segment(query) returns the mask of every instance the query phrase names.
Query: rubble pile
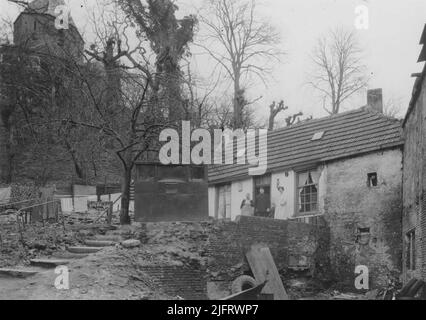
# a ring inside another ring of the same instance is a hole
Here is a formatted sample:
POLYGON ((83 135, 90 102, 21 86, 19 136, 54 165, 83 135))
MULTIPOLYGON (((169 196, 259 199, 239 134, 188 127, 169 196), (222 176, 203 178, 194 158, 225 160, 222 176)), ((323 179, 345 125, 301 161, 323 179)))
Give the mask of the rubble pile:
POLYGON ((139 239, 143 245, 139 248, 138 257, 140 265, 163 265, 186 266, 190 267, 205 266, 207 262, 206 251, 207 242, 211 225, 208 221, 204 223, 170 223, 144 224, 138 229, 123 235, 123 237, 139 239))
POLYGON ((28 265, 30 260, 42 257, 49 257, 59 255, 65 251, 67 247, 83 244, 87 238, 96 234, 105 234, 110 228, 104 224, 92 224, 93 219, 89 217, 85 217, 75 214, 64 215, 58 222, 51 221, 44 223, 38 223, 26 224, 24 229, 20 231, 16 222, 16 214, 9 215, 0 217, 0 268, 21 265, 28 265))
POLYGON ((1 236, 0 247, 0 267, 5 267, 19 265, 25 265, 29 263, 29 260, 42 256, 50 256, 56 252, 65 250, 66 246, 70 246, 78 243, 78 239, 73 231, 64 229, 62 224, 57 223, 41 224, 35 224, 27 225, 25 229, 22 233, 22 238, 15 222, 7 224, 0 224, 0 232, 1 236))

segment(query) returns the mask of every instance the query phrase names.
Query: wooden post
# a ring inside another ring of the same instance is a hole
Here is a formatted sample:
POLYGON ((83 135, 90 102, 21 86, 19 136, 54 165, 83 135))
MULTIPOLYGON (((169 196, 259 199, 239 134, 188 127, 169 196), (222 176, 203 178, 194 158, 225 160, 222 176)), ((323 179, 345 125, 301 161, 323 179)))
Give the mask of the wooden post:
POLYGON ((72 204, 73 210, 75 210, 75 206, 74 191, 74 176, 72 176, 71 187, 71 192, 72 204))
POLYGON ((113 207, 113 203, 110 203, 109 206, 107 216, 107 221, 108 225, 111 225, 112 223, 113 207))

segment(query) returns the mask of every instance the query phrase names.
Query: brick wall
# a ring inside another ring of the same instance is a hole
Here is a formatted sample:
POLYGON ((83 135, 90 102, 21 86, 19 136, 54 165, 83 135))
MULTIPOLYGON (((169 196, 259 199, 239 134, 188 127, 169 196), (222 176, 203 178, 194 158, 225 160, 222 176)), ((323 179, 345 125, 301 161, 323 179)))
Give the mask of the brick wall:
POLYGON ((389 277, 399 277, 401 272, 402 242, 402 229, 401 220, 402 208, 401 204, 402 194, 402 154, 400 149, 371 154, 327 164, 327 182, 324 203, 325 219, 330 229, 331 261, 336 280, 348 288, 354 288, 354 272, 356 266, 363 265, 369 267, 370 277, 370 288, 386 286, 389 277), (376 172, 378 177, 378 186, 368 186, 368 174, 376 172))
POLYGON ((324 272, 328 272, 328 245, 329 233, 327 228, 289 221, 252 217, 242 217, 234 222, 216 222, 211 230, 206 249, 208 256, 208 281, 216 283, 216 287, 221 287, 224 292, 228 291, 233 280, 242 274, 249 273, 250 269, 245 259, 245 254, 253 244, 261 244, 269 247, 273 256, 278 269, 283 277, 288 272, 290 267, 303 266, 306 262, 311 265, 310 269, 313 274, 320 277, 324 276, 324 272))
POLYGON ((206 284, 205 273, 201 268, 193 267, 191 268, 179 266, 143 266, 139 269, 148 275, 154 283, 156 285, 161 288, 168 295, 174 297, 180 297, 186 300, 203 300, 207 299, 207 288, 206 284))
POLYGON ((423 235, 426 234, 426 202, 425 198, 426 168, 425 154, 426 146, 426 130, 424 120, 424 116, 426 113, 426 84, 423 80, 421 91, 415 105, 406 121, 404 129, 404 136, 405 140, 404 153, 403 188, 403 274, 404 282, 408 282, 411 278, 422 278, 426 281, 426 241, 422 241, 423 235), (415 230, 416 240, 416 266, 415 270, 409 270, 407 266, 408 248, 406 233, 415 230))

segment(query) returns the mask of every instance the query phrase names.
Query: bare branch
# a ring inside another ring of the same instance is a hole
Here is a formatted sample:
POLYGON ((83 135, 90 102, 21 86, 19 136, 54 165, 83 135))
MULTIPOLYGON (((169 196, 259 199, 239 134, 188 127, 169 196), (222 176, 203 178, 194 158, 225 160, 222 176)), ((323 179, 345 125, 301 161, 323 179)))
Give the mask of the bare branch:
POLYGON ((365 65, 363 65, 361 57, 362 53, 354 33, 341 28, 337 28, 330 31, 328 35, 319 39, 311 57, 313 65, 315 69, 309 77, 307 84, 319 92, 322 98, 324 110, 331 114, 336 114, 340 112, 342 104, 352 96, 367 86, 368 80, 365 74, 365 65), (326 107, 327 103, 330 107, 326 107))

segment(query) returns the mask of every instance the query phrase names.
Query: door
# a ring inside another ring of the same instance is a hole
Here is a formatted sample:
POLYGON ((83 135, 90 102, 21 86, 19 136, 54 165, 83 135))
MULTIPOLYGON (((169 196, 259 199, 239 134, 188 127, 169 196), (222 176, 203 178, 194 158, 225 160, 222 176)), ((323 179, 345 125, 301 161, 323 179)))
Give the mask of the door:
POLYGON ((255 194, 254 200, 255 204, 255 208, 257 208, 257 200, 260 194, 261 189, 263 189, 265 195, 268 200, 268 207, 271 208, 271 186, 272 180, 270 175, 266 175, 264 176, 255 178, 254 183, 254 196, 255 194))
POLYGON ((218 187, 218 219, 231 219, 231 185, 226 185, 218 187))

